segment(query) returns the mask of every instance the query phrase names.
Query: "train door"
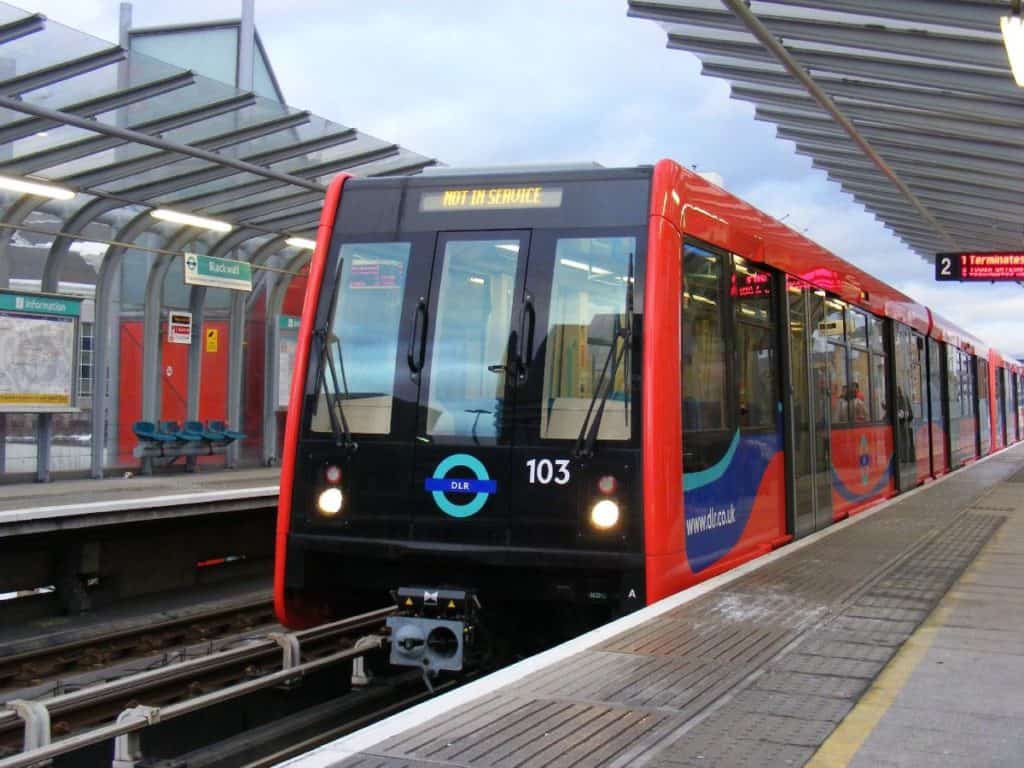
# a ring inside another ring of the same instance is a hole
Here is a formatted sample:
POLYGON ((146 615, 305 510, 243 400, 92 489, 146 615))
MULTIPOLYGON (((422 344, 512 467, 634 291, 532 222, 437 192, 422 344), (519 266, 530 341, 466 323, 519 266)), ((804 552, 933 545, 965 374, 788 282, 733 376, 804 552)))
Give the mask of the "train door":
POLYGON ((930 467, 933 478, 945 473, 949 468, 947 435, 944 426, 949 421, 946 412, 946 397, 943 391, 944 375, 946 364, 942 357, 940 342, 929 338, 927 344, 929 444, 931 461, 930 467))
POLYGON ((475 231, 438 233, 429 278, 411 312, 412 331, 407 354, 409 367, 419 379, 413 484, 425 494, 426 503, 412 505, 411 521, 418 536, 450 539, 454 534, 459 542, 503 543, 510 504, 508 495, 516 391, 522 371, 520 364, 519 325, 528 315, 523 306, 530 240, 528 231, 475 231), (452 518, 467 519, 455 534, 443 521, 452 518))
POLYGON ((924 338, 903 324, 895 323, 895 346, 894 367, 896 388, 894 422, 897 461, 898 489, 903 491, 916 486, 922 480, 925 473, 918 470, 926 464, 917 455, 924 452, 923 429, 926 423, 924 387, 924 338))
POLYGON ((992 419, 989 385, 989 364, 986 358, 971 355, 971 359, 975 380, 975 457, 987 456, 991 451, 991 417, 992 419))
POLYGON ((1014 441, 1020 440, 1021 436, 1021 392, 1020 375, 1015 373, 1010 375, 1010 379, 1013 390, 1014 429, 1014 441))
POLYGON ((1009 415, 1007 407, 1007 389, 1006 385, 1007 373, 1004 368, 997 368, 998 413, 997 418, 998 438, 1001 442, 999 447, 1005 447, 1008 443, 1008 420, 1009 415))
POLYGON ((824 296, 799 283, 789 282, 787 293, 789 356, 788 441, 791 455, 789 483, 793 512, 791 528, 795 536, 801 537, 832 523, 831 446, 831 391, 829 351, 824 324, 826 312, 824 296))

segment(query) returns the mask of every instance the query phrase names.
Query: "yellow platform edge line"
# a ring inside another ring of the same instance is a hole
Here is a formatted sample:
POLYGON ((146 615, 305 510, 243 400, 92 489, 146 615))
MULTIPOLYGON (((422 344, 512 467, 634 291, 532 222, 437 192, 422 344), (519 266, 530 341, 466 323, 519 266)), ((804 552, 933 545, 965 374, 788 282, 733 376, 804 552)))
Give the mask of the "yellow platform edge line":
POLYGON ((849 764, 891 706, 929 650, 938 632, 948 621, 961 599, 957 588, 972 577, 972 572, 986 563, 989 548, 999 537, 1001 531, 997 531, 996 536, 991 539, 923 623, 903 645, 864 695, 806 764, 806 768, 843 768, 849 764))

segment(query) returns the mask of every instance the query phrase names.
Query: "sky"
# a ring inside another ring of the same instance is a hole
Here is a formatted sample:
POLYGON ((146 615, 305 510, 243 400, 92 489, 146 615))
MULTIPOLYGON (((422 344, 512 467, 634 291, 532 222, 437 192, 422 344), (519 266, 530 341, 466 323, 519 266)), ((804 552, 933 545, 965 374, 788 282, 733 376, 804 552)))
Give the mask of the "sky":
MULTIPOLYGON (((666 156, 698 171, 719 173, 726 188, 866 271, 872 273, 1004 351, 1024 354, 1024 292, 1016 285, 935 283, 933 266, 905 246, 806 158, 796 155, 792 142, 776 138, 773 125, 755 121, 753 105, 730 99, 726 82, 701 76, 698 58, 682 51, 667 51, 665 31, 652 21, 628 18, 626 0, 371 0, 256 0, 256 24, 287 103, 458 167, 595 161, 608 166, 650 164, 666 156)), ((117 40, 118 4, 117 0, 39 0, 15 4, 107 40, 117 40)), ((135 27, 239 17, 241 0, 136 0, 132 7, 135 27)))

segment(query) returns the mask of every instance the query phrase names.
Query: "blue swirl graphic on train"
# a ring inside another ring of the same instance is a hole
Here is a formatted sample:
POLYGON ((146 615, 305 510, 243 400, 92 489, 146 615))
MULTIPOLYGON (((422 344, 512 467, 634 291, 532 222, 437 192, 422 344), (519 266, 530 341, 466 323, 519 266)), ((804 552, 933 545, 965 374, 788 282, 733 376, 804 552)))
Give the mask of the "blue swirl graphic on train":
POLYGON ((688 562, 692 571, 697 573, 712 565, 730 551, 740 539, 752 512, 764 474, 772 460, 782 449, 781 433, 742 436, 737 429, 724 456, 712 466, 702 471, 684 474, 685 545, 688 562))

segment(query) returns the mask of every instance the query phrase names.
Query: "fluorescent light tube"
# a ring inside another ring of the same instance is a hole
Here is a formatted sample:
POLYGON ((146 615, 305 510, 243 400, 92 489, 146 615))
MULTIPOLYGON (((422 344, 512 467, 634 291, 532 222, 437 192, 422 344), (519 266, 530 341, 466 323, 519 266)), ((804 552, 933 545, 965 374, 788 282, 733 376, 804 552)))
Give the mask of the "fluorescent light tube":
POLYGON ((310 250, 314 250, 316 246, 316 242, 309 239, 298 237, 290 237, 285 241, 287 245, 297 248, 310 250))
POLYGON ((1018 86, 1024 87, 1024 21, 1020 15, 1002 16, 1000 21, 1003 38, 1013 76, 1018 86))
POLYGON ((75 192, 65 188, 41 182, 6 176, 0 176, 0 189, 47 197, 62 200, 69 200, 75 197, 75 192))
POLYGON ((230 232, 233 228, 230 223, 208 218, 166 209, 159 208, 150 211, 150 215, 158 219, 219 232, 230 232))

